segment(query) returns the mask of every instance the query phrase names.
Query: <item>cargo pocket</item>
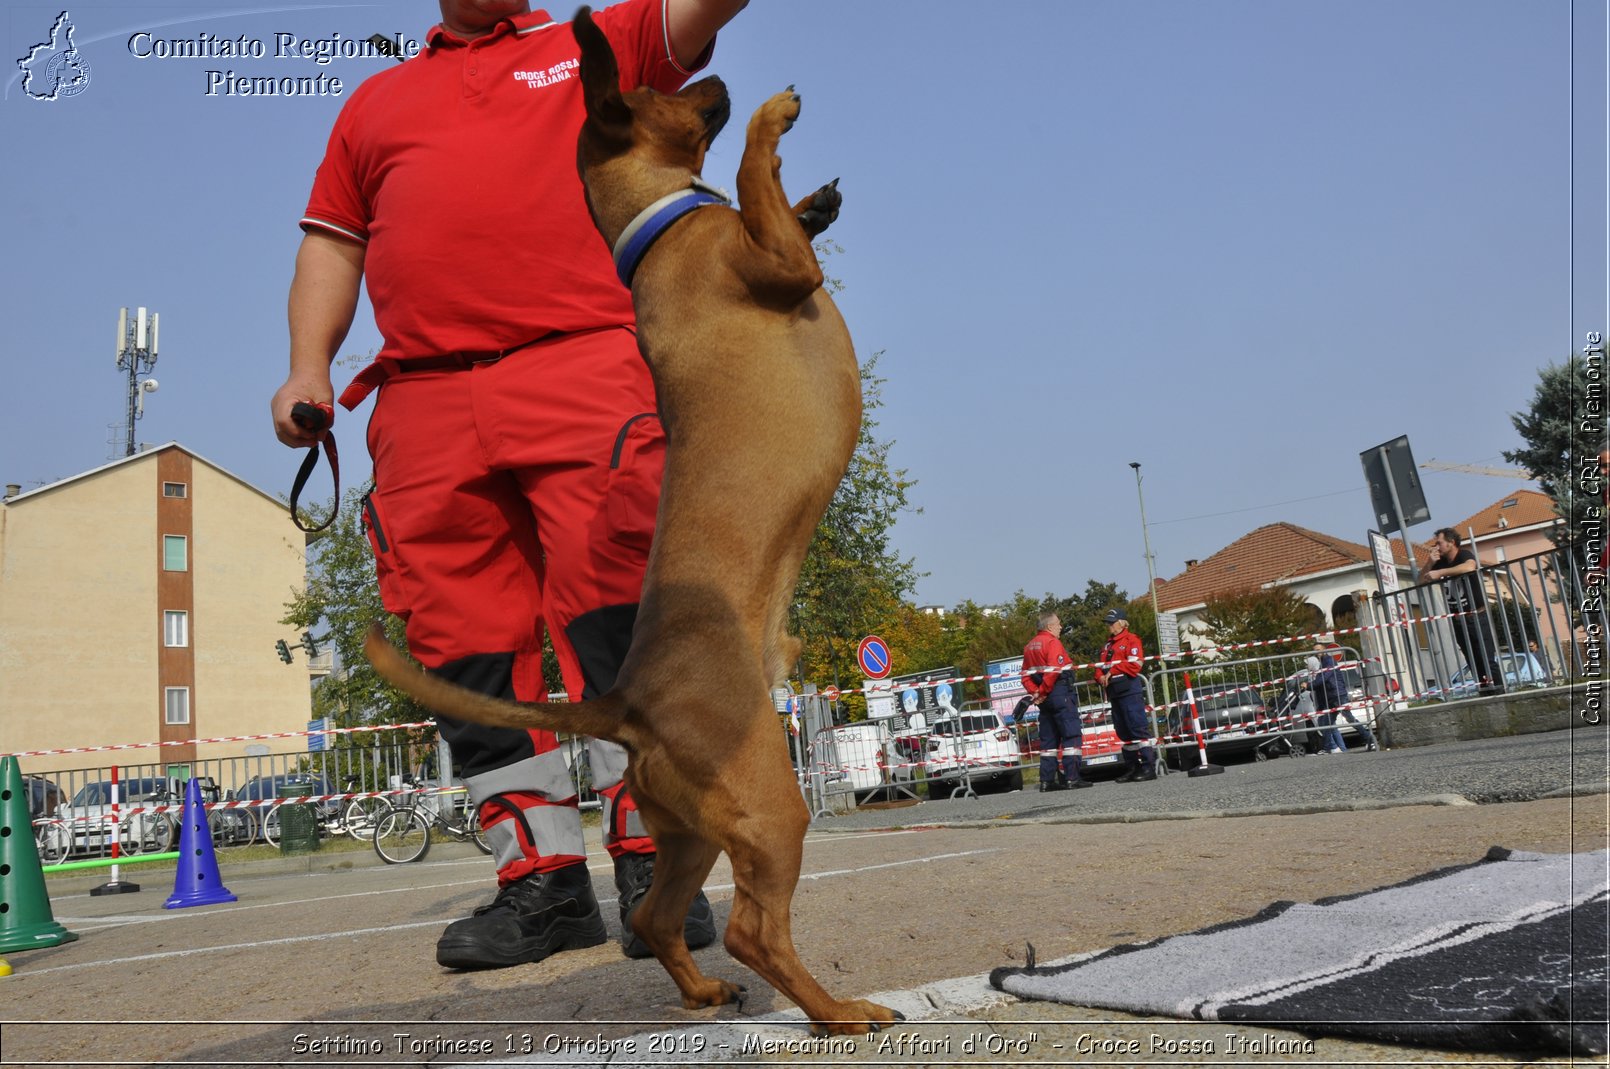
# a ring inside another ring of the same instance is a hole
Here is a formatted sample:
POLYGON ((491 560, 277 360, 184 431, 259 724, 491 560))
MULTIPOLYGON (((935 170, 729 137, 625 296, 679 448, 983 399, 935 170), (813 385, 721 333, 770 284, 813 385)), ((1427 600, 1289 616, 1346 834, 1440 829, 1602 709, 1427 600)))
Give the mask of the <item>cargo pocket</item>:
POLYGON ((652 541, 665 458, 665 437, 657 412, 636 414, 624 424, 617 436, 611 456, 607 507, 611 539, 627 548, 646 553, 652 541))
POLYGON ((377 489, 372 489, 363 497, 362 512, 363 526, 376 562, 377 579, 383 607, 392 614, 406 618, 408 611, 407 603, 402 595, 400 571, 393 545, 389 538, 377 489))

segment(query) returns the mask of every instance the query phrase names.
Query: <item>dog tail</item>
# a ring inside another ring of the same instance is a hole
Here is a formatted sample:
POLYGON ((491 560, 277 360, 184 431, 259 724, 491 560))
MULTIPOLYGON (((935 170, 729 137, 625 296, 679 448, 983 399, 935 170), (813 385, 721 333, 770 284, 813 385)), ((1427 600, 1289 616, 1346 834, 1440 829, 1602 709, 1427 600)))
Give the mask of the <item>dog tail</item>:
POLYGON ((631 748, 634 740, 622 700, 613 693, 579 703, 519 703, 485 695, 428 673, 406 659, 386 637, 378 622, 372 626, 365 640, 365 653, 378 674, 387 682, 439 714, 490 726, 566 732, 614 741, 631 748))

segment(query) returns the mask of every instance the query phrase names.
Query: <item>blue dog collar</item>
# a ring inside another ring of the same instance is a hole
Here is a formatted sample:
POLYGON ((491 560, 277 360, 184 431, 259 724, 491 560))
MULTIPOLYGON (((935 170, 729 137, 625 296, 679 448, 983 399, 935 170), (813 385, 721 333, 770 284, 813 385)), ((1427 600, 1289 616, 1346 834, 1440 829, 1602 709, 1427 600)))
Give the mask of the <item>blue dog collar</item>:
POLYGON ((629 288, 640 261, 655 241, 679 218, 700 207, 713 204, 730 205, 732 200, 725 192, 694 175, 691 189, 674 192, 652 203, 635 217, 618 238, 612 251, 619 279, 629 288))

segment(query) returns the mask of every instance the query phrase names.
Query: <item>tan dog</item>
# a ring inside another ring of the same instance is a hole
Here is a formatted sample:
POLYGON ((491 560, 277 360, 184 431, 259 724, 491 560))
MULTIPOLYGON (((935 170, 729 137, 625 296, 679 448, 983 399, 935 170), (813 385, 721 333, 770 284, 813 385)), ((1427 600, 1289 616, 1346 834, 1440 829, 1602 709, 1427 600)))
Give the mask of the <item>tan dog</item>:
MULTIPOLYGON (((659 514, 631 646, 612 691, 582 704, 516 704, 466 691, 410 666, 376 629, 366 649, 379 674, 439 713, 491 725, 571 732, 616 740, 631 753, 627 781, 658 849, 653 887, 633 916, 633 927, 677 983, 687 1009, 740 1002, 742 987, 703 975, 683 943, 683 918, 721 850, 731 858, 735 891, 724 940, 728 951, 803 1008, 817 1033, 851 1034, 899 1019, 893 1011, 870 1002, 834 1000, 805 970, 793 946, 789 917, 808 819, 769 692, 796 657, 799 642, 785 634, 787 613, 807 547, 856 447, 861 413, 858 368, 845 324, 827 293, 809 239, 835 217, 839 196, 832 184, 791 207, 779 181, 778 141, 800 112, 799 97, 789 90, 772 97, 753 115, 737 179, 741 210, 706 205, 683 216, 654 241, 631 277, 641 348, 652 369, 668 444, 659 514)), ((725 85, 711 76, 666 96, 643 87, 623 94, 610 44, 583 7, 575 19, 587 116, 579 141, 579 162, 595 223, 613 247, 648 205, 695 185, 707 148, 731 112, 725 85)))

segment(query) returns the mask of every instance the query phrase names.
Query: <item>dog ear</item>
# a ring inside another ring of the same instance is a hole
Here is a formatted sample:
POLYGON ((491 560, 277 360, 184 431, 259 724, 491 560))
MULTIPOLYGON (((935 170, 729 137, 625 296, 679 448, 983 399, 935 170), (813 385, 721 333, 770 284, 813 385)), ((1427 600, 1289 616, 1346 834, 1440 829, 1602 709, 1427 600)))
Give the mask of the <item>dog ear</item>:
POLYGON ((620 72, 613 50, 606 36, 593 20, 590 7, 579 8, 572 23, 573 33, 580 47, 580 75, 588 119, 603 135, 617 139, 629 139, 631 113, 623 98, 620 87, 620 72))

